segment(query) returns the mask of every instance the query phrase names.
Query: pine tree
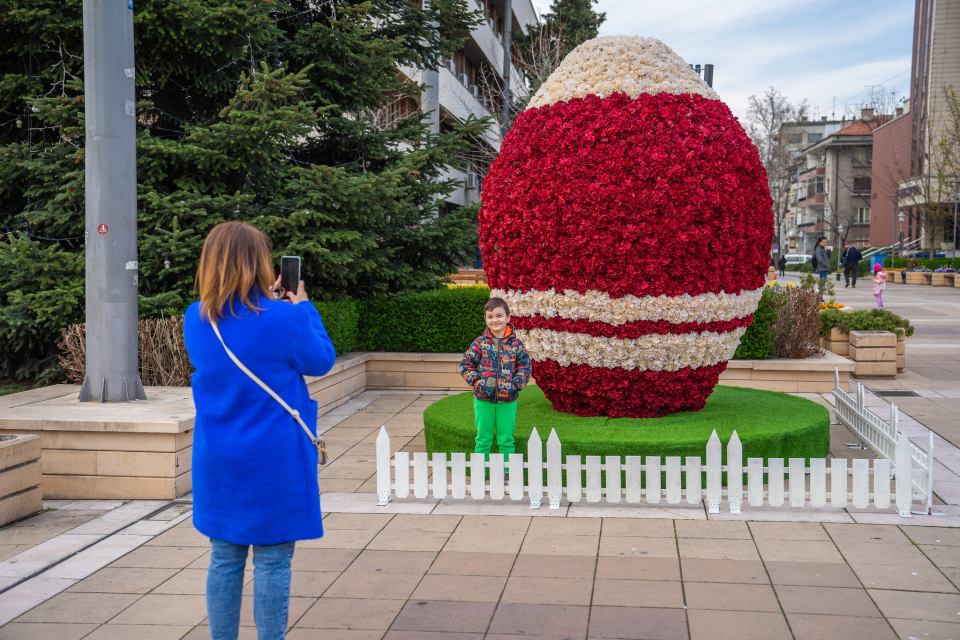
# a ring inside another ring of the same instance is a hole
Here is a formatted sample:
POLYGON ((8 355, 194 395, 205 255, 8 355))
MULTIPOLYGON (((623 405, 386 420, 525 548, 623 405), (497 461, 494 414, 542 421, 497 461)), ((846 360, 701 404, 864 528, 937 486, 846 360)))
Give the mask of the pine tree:
MULTIPOLYGON (((475 207, 441 212, 442 199, 456 184, 441 178, 455 155, 488 124, 472 119, 450 132, 431 136, 418 112, 387 128, 375 126, 374 114, 395 100, 418 95, 421 89, 398 74, 398 65, 434 67, 462 43, 459 35, 478 20, 463 0, 433 0, 426 10, 406 0, 351 1, 347 0, 134 0, 137 109, 137 158, 141 315, 181 310, 193 300, 194 275, 204 236, 218 222, 236 219, 251 221, 272 236, 275 255, 299 254, 312 297, 320 299, 381 296, 434 287, 476 243, 475 207)), ((21 376, 56 375, 55 348, 61 326, 83 320, 84 166, 82 0, 0 0, 0 273, 0 374, 21 376)))
POLYGON ((594 11, 593 6, 600 0, 553 0, 549 11, 542 16, 543 27, 553 33, 558 34, 563 44, 564 56, 581 43, 597 37, 601 25, 606 19, 606 14, 594 11))

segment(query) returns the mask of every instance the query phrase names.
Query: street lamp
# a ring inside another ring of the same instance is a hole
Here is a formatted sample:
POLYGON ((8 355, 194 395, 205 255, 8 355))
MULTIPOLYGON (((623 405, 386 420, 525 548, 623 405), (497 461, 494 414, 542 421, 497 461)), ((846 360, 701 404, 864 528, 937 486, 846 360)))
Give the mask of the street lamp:
POLYGON ((838 245, 837 250, 841 251, 838 257, 838 270, 836 276, 836 280, 839 282, 841 278, 841 273, 842 269, 841 260, 843 259, 843 255, 842 251, 843 247, 843 235, 844 227, 842 224, 838 226, 838 245))
MULTIPOLYGON (((906 218, 906 214, 901 210, 897 216, 899 223, 899 232, 898 237, 900 248, 900 258, 904 257, 903 256, 903 245, 904 235, 902 230, 903 222, 906 218)), ((895 267, 891 258, 891 268, 895 267)))

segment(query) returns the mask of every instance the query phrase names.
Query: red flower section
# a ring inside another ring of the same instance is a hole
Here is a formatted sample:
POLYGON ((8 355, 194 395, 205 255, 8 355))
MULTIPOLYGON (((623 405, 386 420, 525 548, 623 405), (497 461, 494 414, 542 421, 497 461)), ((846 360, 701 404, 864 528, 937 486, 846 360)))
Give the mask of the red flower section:
POLYGON ((694 369, 685 368, 675 372, 595 368, 585 365, 562 366, 551 360, 533 362, 534 378, 555 410, 579 416, 639 417, 644 418, 657 417, 680 411, 697 411, 703 408, 727 363, 694 369))
POLYGON ((527 330, 539 328, 571 333, 583 333, 591 336, 626 339, 634 339, 651 334, 675 334, 698 333, 708 331, 724 333, 743 327, 749 326, 752 321, 752 314, 744 317, 725 321, 674 323, 665 320, 655 321, 637 321, 615 326, 611 324, 580 319, 574 320, 557 317, 547 319, 541 316, 525 317, 511 316, 511 322, 516 329, 527 330))
POLYGON ((759 289, 764 284, 772 233, 772 203, 755 147, 725 103, 695 95, 663 93, 632 98, 618 93, 603 99, 591 96, 524 111, 516 120, 484 182, 480 220, 481 247, 491 287, 521 291, 550 289, 600 290, 614 297, 695 294, 759 289))

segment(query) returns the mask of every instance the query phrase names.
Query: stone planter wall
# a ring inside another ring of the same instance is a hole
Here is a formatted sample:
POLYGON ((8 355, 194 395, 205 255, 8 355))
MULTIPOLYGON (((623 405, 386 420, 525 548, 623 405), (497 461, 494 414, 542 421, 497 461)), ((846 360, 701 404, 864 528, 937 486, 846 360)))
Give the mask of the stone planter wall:
POLYGON ((897 335, 893 333, 884 331, 852 331, 850 335, 850 357, 856 364, 855 373, 857 377, 869 377, 892 378, 896 376, 897 370, 897 335))
POLYGON ((834 327, 829 335, 821 338, 821 346, 828 351, 841 356, 847 356, 849 353, 849 334, 840 328, 834 327))
POLYGON ((42 511, 41 468, 40 460, 41 454, 40 438, 32 435, 0 435, 0 526, 42 511))

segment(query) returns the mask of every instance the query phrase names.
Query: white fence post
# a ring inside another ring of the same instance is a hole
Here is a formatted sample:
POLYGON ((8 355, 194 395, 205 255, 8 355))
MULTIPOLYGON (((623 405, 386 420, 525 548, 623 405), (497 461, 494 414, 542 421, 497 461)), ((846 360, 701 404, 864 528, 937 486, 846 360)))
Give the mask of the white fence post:
POLYGON ((772 506, 781 506, 784 501, 784 462, 782 458, 768 458, 768 503, 772 506))
POLYGON ((384 426, 382 426, 376 442, 377 483, 378 505, 381 506, 387 505, 390 501, 391 487, 391 462, 390 439, 384 426))
POLYGON ((927 516, 932 514, 933 488, 933 478, 935 463, 933 452, 934 452, 934 435, 932 429, 928 433, 928 440, 927 463, 928 467, 927 472, 926 501, 925 503, 927 516))
POLYGON ((566 455, 566 462, 567 497, 570 503, 575 503, 580 501, 582 496, 582 475, 581 456, 577 455, 566 455))
POLYGON ((840 509, 845 508, 847 503, 847 487, 848 483, 847 476, 847 460, 842 458, 832 458, 831 463, 831 506, 840 509))
POLYGON ((445 452, 435 452, 433 455, 433 495, 435 499, 440 500, 446 498, 448 485, 447 480, 447 457, 445 452))
POLYGON ((763 458, 748 458, 748 501, 750 506, 762 506, 764 499, 764 480, 763 476, 764 472, 763 458))
POLYGON ((902 434, 895 450, 896 482, 896 504, 898 513, 901 517, 908 518, 912 517, 911 511, 912 497, 912 461, 910 445, 908 438, 902 434))
POLYGON ((810 500, 811 506, 819 508, 825 506, 826 502, 826 458, 810 458, 810 500))
POLYGON ((507 460, 509 469, 519 469, 519 473, 511 473, 509 478, 508 489, 511 500, 519 501, 523 499, 524 495, 523 455, 514 453, 509 455, 507 460))
POLYGON ((662 497, 661 482, 661 465, 659 456, 647 456, 644 468, 646 501, 651 504, 655 504, 659 503, 662 497))
POLYGON ((410 478, 410 456, 409 452, 399 451, 395 455, 395 493, 398 499, 404 499, 409 496, 411 483, 410 478))
POLYGON ((504 481, 504 454, 500 453, 491 453, 489 461, 490 477, 490 497, 494 500, 502 500, 505 494, 504 481))
POLYGON ((727 477, 729 509, 731 514, 740 514, 741 510, 743 495, 743 463, 742 444, 735 429, 727 445, 727 477))
POLYGON ((626 478, 626 501, 629 503, 639 503, 642 498, 641 456, 625 456, 626 478))
MULTIPOLYGON (((718 514, 722 496, 722 452, 721 443, 716 431, 713 430, 706 447, 706 499, 709 514, 718 514)), ((728 454, 728 465, 730 463, 728 454)))
POLYGON ((806 493, 806 470, 805 459, 801 458, 789 458, 789 495, 791 507, 803 507, 805 503, 806 493))
POLYGON ((876 508, 881 510, 889 508, 891 501, 891 494, 890 490, 891 480, 891 466, 889 460, 877 459, 874 460, 873 489, 874 497, 873 501, 876 508))
POLYGON ((466 495, 466 454, 463 452, 455 452, 451 454, 451 494, 454 499, 464 499, 466 495))
POLYGON ((530 509, 539 509, 541 505, 543 490, 543 444, 535 426, 528 441, 527 455, 528 463, 528 478, 530 501, 530 509))
POLYGON ((486 493, 486 464, 484 454, 474 452, 470 454, 470 468, 471 472, 470 489, 471 497, 476 500, 480 500, 484 498, 486 493))
POLYGON ((562 498, 563 489, 562 466, 562 448, 561 443, 554 429, 552 429, 547 442, 547 489, 550 509, 559 509, 562 498))
POLYGON ((608 503, 619 503, 622 497, 620 456, 606 456, 606 472, 605 476, 606 482, 605 488, 606 492, 606 499, 608 503))
POLYGON ((428 485, 429 468, 428 461, 428 454, 425 452, 414 452, 413 458, 414 478, 414 496, 417 498, 426 498, 429 490, 428 485))
POLYGON ((677 456, 670 456, 666 458, 666 494, 668 504, 678 504, 681 502, 682 490, 682 473, 681 458, 677 456))
POLYGON ((599 502, 602 497, 602 458, 599 456, 586 456, 586 495, 587 501, 592 503, 599 502))

